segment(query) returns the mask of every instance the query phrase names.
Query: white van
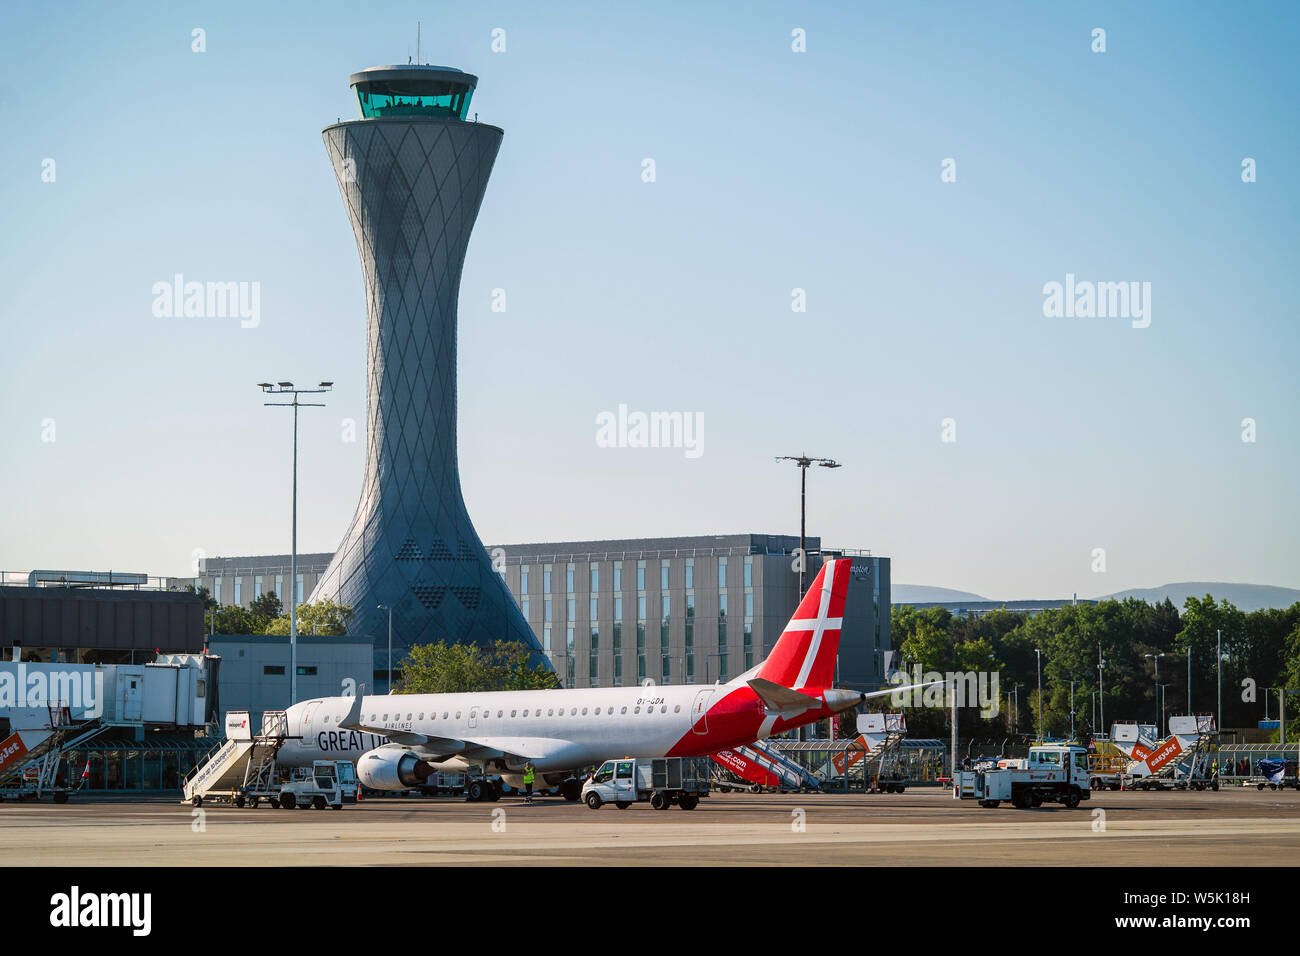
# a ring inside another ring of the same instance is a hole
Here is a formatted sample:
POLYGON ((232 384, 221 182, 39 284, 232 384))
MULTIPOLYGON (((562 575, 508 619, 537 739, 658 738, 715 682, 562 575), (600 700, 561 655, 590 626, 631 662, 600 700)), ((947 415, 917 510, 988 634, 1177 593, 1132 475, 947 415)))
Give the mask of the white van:
POLYGON ((604 762, 582 787, 582 798, 590 809, 599 809, 605 802, 612 802, 620 809, 627 809, 632 803, 648 800, 654 809, 663 810, 675 804, 686 810, 694 809, 701 798, 709 795, 711 758, 705 757, 625 758, 604 762))

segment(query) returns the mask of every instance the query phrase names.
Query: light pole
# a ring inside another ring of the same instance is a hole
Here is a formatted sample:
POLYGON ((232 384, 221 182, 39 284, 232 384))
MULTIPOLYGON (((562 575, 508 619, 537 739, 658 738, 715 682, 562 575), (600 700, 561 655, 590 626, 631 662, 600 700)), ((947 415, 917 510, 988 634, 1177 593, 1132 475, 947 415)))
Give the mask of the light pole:
POLYGON ((267 406, 293 407, 292 479, 291 562, 290 687, 290 705, 296 702, 297 657, 296 652, 297 624, 296 529, 297 507, 297 459, 298 407, 324 407, 323 403, 299 403, 298 395, 323 393, 332 389, 332 382, 322 382, 315 389, 296 389, 292 382, 266 383, 257 383, 264 393, 272 395, 292 394, 293 402, 263 403, 267 406))
POLYGON ((1159 720, 1158 727, 1166 722, 1165 712, 1167 708, 1167 690, 1171 683, 1157 684, 1157 700, 1163 702, 1159 709, 1159 720))
POLYGON ((1104 673, 1105 661, 1102 656, 1101 643, 1098 641, 1098 658, 1099 662, 1098 666, 1099 682, 1098 694, 1100 723, 1099 728, 1104 729, 1104 673))
POLYGON ((801 471, 801 521, 800 544, 799 581, 798 598, 796 602, 796 607, 803 597, 804 591, 804 572, 807 562, 806 539, 806 471, 814 463, 826 468, 836 468, 843 467, 833 459, 802 456, 777 456, 775 461, 795 461, 801 471))
POLYGON ((381 604, 377 606, 377 610, 387 611, 388 617, 388 638, 387 661, 387 671, 386 671, 388 691, 391 695, 392 689, 392 607, 381 604))
POLYGON ((1043 737, 1042 714, 1042 694, 1041 671, 1041 648, 1035 647, 1037 661, 1038 705, 1037 734, 1038 742, 1042 743, 1043 737))
POLYGON ((1075 722, 1074 687, 1075 681, 1072 671, 1070 677, 1070 739, 1073 741, 1075 737, 1075 722))
POLYGON ((1156 725, 1158 732, 1161 722, 1161 718, 1159 694, 1159 682, 1158 663, 1160 658, 1167 655, 1163 653, 1156 654, 1146 654, 1145 657, 1155 660, 1155 670, 1156 700, 1157 716, 1156 725))
POLYGON ((1193 714, 1191 702, 1191 663, 1192 651, 1190 643, 1186 649, 1187 663, 1187 715, 1190 716, 1193 714))
POLYGON ((1223 661, 1221 647, 1221 629, 1216 630, 1216 670, 1218 689, 1218 698, 1216 724, 1216 729, 1222 731, 1222 684, 1221 673, 1223 661))

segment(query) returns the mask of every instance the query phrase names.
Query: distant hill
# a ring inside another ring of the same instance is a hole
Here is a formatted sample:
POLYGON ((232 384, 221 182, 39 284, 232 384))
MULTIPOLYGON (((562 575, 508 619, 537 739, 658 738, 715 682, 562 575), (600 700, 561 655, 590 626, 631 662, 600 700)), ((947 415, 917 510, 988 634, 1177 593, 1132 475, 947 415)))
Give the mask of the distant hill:
POLYGON ((1135 588, 1102 596, 1099 600, 1111 599, 1122 600, 1129 597, 1135 597, 1150 603, 1159 603, 1167 597, 1181 610, 1187 597, 1192 596, 1202 599, 1207 593, 1219 600, 1227 600, 1242 611, 1249 612, 1266 608, 1288 608, 1300 599, 1300 589, 1240 583, 1210 582, 1178 582, 1151 588, 1135 588))
POLYGON ((940 587, 917 585, 891 584, 891 603, 897 604, 974 601, 987 601, 988 599, 974 593, 940 587))

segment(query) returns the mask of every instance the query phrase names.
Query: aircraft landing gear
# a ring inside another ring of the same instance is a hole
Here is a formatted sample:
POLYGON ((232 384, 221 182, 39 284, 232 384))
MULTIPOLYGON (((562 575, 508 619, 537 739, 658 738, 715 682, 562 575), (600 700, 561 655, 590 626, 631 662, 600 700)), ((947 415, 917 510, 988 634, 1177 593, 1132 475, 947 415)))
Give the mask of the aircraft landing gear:
POLYGON ((564 799, 569 802, 575 802, 579 800, 581 795, 581 783, 575 778, 567 778, 560 786, 560 792, 564 799))

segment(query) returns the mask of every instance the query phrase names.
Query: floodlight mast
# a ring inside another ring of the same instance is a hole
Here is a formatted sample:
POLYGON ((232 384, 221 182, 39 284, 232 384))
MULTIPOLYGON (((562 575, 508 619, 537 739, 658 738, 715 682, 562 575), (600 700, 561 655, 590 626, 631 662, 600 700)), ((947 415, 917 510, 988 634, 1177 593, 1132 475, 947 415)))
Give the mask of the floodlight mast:
POLYGON ((290 648, 290 706, 297 702, 297 593, 296 554, 298 411, 299 407, 325 407, 324 403, 314 403, 300 402, 298 396, 302 394, 320 394, 331 390, 334 383, 322 381, 316 388, 295 388, 292 382, 258 383, 258 387, 267 395, 293 394, 292 402, 265 402, 266 406, 293 407, 292 475, 291 492, 291 563, 290 586, 291 595, 290 648))
POLYGON ((804 595, 804 573, 807 562, 806 537, 806 479, 807 469, 814 463, 826 468, 840 468, 841 464, 832 459, 802 455, 798 456, 776 456, 775 461, 794 461, 801 470, 801 501, 800 506, 801 516, 799 576, 798 598, 795 603, 797 607, 804 595))

